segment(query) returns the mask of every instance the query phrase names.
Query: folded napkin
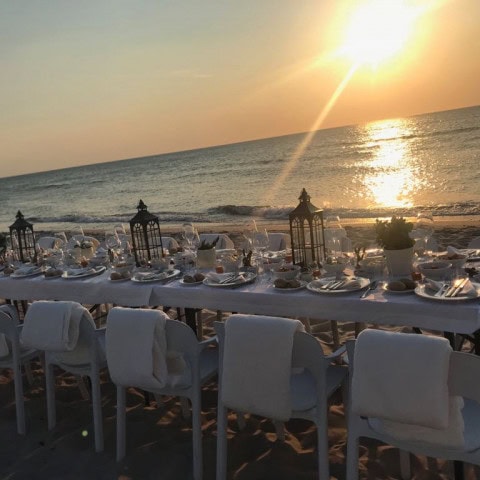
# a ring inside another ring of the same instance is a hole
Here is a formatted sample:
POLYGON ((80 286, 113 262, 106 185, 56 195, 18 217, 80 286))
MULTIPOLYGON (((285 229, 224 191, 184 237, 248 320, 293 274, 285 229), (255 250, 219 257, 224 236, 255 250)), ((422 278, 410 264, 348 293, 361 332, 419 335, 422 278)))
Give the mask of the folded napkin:
POLYGON ((70 268, 66 270, 68 276, 77 276, 91 273, 95 273, 97 271, 93 268, 70 268))
POLYGON ((139 280, 144 280, 142 281, 157 279, 163 279, 167 278, 168 274, 165 272, 138 272, 135 274, 135 278, 139 280))
POLYGON ((360 288, 361 286, 361 284, 359 280, 355 279, 346 279, 344 285, 340 288, 345 289, 353 289, 360 288))
POLYGON ((29 307, 25 316, 24 324, 21 335, 21 343, 26 347, 58 352, 74 350, 79 337, 79 323, 86 309, 79 304, 74 302, 60 301, 36 301, 29 307))
POLYGON ((452 246, 447 246, 447 256, 449 257, 457 255, 464 255, 463 252, 452 246))
POLYGON ((39 267, 35 265, 31 266, 23 266, 15 270, 15 275, 27 275, 35 272, 40 270, 40 267, 39 267))
POLYGON ((215 283, 221 283, 225 280, 225 283, 243 283, 247 281, 247 280, 243 274, 239 274, 234 276, 232 273, 221 273, 221 274, 213 272, 209 272, 206 274, 206 278, 215 283))
POLYGON ((291 414, 290 381, 292 370, 292 352, 294 335, 298 331, 304 331, 304 326, 300 321, 291 319, 264 316, 238 315, 229 316, 225 324, 225 338, 221 393, 223 402, 232 409, 262 415, 272 419, 287 420, 291 414))
POLYGON ((167 350, 167 345, 165 329, 168 316, 160 310, 142 309, 135 309, 116 307, 109 312, 107 319, 106 342, 106 349, 107 361, 111 378, 115 384, 125 386, 136 386, 149 391, 160 389, 166 385, 168 372, 166 356, 167 350))
MULTIPOLYGON (((430 291, 434 292, 438 292, 444 286, 444 282, 435 281, 431 279, 425 278, 425 287, 429 289, 430 291)), ((465 296, 477 290, 473 285, 470 280, 467 280, 461 291, 456 294, 456 296, 465 296)))

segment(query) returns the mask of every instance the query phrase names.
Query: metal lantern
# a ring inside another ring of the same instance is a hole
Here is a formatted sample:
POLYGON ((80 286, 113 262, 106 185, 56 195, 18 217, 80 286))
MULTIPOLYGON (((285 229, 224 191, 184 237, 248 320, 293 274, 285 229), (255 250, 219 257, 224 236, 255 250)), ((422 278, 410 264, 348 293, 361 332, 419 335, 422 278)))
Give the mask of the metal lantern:
POLYGON ((33 225, 24 219, 24 217, 20 210, 16 213, 16 221, 9 227, 12 249, 14 254, 17 259, 23 262, 31 261, 35 261, 36 259, 35 239, 33 229, 33 225))
POLYGON ((319 209, 310 202, 310 197, 304 188, 299 198, 300 203, 289 215, 292 255, 292 259, 293 263, 306 267, 312 264, 323 261, 325 257, 324 226, 323 221, 323 211, 319 209))
POLYGON ((130 221, 130 229, 132 240, 132 244, 136 262, 138 266, 154 259, 161 259, 164 255, 162 241, 158 217, 148 212, 147 207, 141 199, 137 207, 138 212, 130 221))

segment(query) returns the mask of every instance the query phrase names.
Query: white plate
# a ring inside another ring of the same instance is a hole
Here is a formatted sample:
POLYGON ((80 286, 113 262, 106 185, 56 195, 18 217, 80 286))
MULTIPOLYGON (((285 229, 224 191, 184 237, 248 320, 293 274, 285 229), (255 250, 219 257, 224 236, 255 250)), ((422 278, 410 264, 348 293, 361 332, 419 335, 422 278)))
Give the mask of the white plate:
POLYGON ((348 293, 357 291, 362 289, 366 287, 371 283, 370 279, 364 277, 360 277, 356 276, 356 277, 351 278, 351 280, 355 279, 359 284, 350 288, 342 288, 333 290, 323 289, 321 287, 336 279, 335 277, 326 277, 315 280, 311 282, 306 285, 307 289, 316 293, 329 294, 333 294, 348 293))
POLYGON ((72 274, 67 270, 62 274, 62 278, 69 279, 75 279, 84 278, 101 274, 102 273, 106 270, 106 266, 99 266, 97 267, 88 267, 84 269, 79 269, 78 268, 78 273, 72 274), (83 273, 79 273, 82 271, 83 270, 83 273))
POLYGON ((12 278, 21 278, 39 275, 39 274, 43 273, 43 269, 40 267, 32 271, 23 273, 19 270, 17 270, 10 274, 11 279, 12 278))
POLYGON ((223 287, 225 288, 239 286, 243 285, 248 284, 254 281, 257 275, 255 273, 251 272, 239 272, 244 276, 245 280, 245 281, 241 282, 225 283, 218 283, 211 280, 207 277, 203 280, 203 284, 213 287, 223 287))
POLYGON ((416 287, 415 292, 418 296, 429 299, 444 302, 453 302, 473 300, 478 298, 479 294, 480 284, 472 282, 474 289, 470 290, 467 294, 462 295, 458 295, 454 297, 449 297, 441 296, 437 297, 434 295, 438 292, 428 289, 425 285, 420 285, 416 287))
POLYGON ((390 290, 387 283, 385 283, 382 288, 386 293, 393 294, 405 294, 414 293, 415 291, 415 289, 396 290, 390 290))
POLYGON ((170 279, 180 274, 180 270, 174 269, 175 270, 170 270, 162 272, 154 272, 150 273, 142 272, 134 274, 131 278, 132 281, 140 283, 149 283, 154 282, 165 281, 170 279), (145 275, 149 275, 146 278, 145 275))
POLYGON ((284 288, 276 287, 274 284, 273 287, 275 291, 284 292, 292 292, 300 290, 305 288, 307 284, 307 282, 305 281, 300 281, 300 286, 292 288, 284 288))

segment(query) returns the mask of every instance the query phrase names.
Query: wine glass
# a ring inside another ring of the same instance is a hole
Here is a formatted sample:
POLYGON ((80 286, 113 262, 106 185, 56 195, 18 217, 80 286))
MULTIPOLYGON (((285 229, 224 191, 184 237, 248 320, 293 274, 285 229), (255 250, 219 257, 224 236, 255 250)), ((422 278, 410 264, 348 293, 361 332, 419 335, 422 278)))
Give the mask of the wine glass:
POLYGON ((415 236, 418 236, 418 239, 422 239, 424 244, 424 250, 426 254, 427 252, 428 241, 433 234, 434 230, 434 222, 433 215, 429 212, 418 212, 415 227, 415 236))
POLYGON ((188 248, 191 249, 193 244, 193 241, 195 237, 195 230, 194 225, 190 222, 187 222, 182 225, 183 230, 183 238, 186 240, 188 248))
POLYGON ((345 235, 345 231, 341 225, 339 216, 327 216, 325 222, 325 235, 326 245, 329 250, 334 257, 338 254, 336 253, 341 251, 341 238, 345 235))
POLYGON ((245 239, 244 242, 244 248, 246 252, 247 252, 253 248, 254 244, 255 236, 258 231, 257 226, 255 220, 254 221, 253 219, 246 222, 245 222, 243 230, 243 235, 245 239))

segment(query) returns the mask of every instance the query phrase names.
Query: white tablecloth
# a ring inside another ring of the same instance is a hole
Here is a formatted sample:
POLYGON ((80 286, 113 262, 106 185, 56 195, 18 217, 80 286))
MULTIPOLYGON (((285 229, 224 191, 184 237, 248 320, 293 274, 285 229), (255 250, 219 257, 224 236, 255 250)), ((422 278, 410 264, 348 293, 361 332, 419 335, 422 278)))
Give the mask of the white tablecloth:
POLYGON ((0 276, 0 297, 15 300, 71 300, 86 304, 112 303, 124 306, 165 305, 176 307, 205 308, 222 311, 295 317, 306 317, 312 319, 351 322, 362 322, 381 325, 410 326, 434 330, 470 334, 480 329, 479 305, 477 300, 461 302, 442 302, 421 298, 413 294, 389 294, 379 289, 364 299, 360 298, 360 291, 346 294, 319 294, 305 289, 293 292, 280 292, 262 282, 250 284, 235 288, 210 287, 205 285, 193 286, 184 286, 177 280, 166 284, 158 283, 139 284, 131 281, 113 282, 109 280, 109 272, 101 275, 82 279, 45 279, 41 276, 18 279, 0 276))

